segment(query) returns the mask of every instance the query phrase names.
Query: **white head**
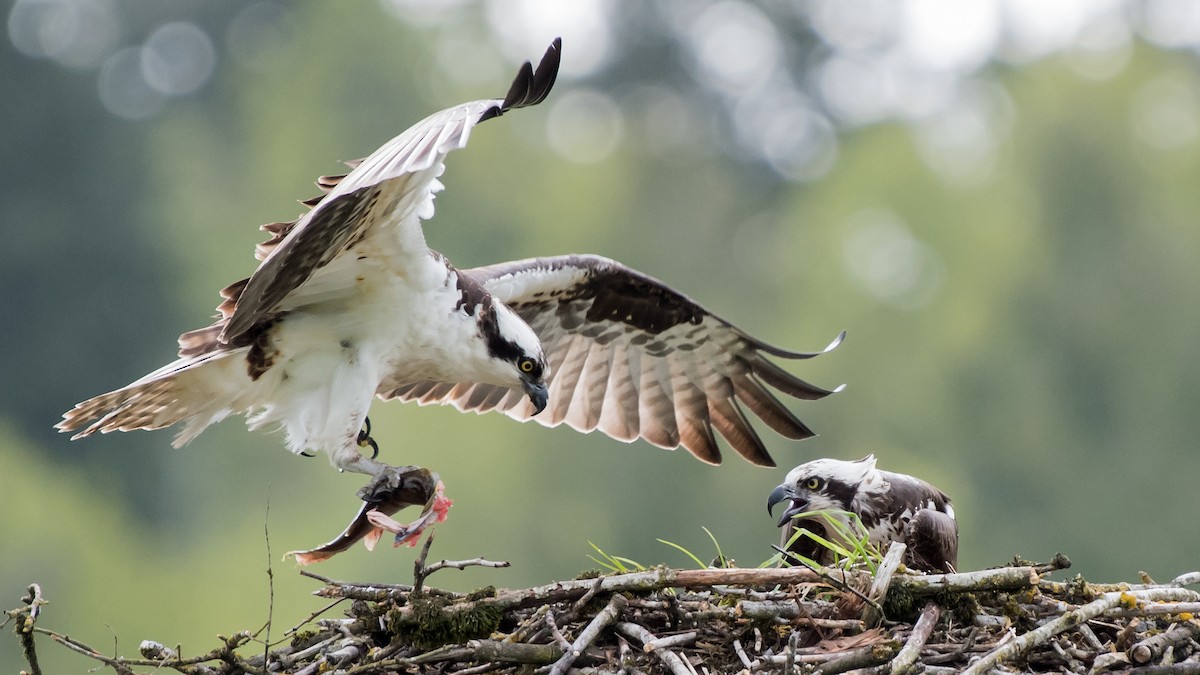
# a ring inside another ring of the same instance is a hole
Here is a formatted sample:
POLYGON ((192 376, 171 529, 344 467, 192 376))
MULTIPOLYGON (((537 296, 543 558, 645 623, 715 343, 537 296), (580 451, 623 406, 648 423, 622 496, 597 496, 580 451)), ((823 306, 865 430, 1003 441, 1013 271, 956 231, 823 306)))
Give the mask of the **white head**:
POLYGON ((776 488, 771 497, 771 505, 785 499, 792 500, 793 508, 788 511, 834 509, 851 511, 852 502, 858 493, 877 491, 885 486, 885 481, 881 473, 875 468, 876 461, 873 454, 856 461, 849 461, 827 458, 817 459, 798 466, 789 472, 784 482, 776 488))
POLYGON ((528 324, 502 303, 493 300, 480 306, 478 317, 479 335, 486 346, 488 357, 486 368, 489 372, 481 380, 493 384, 523 389, 527 394, 537 413, 545 407, 548 397, 548 391, 545 379, 550 373, 540 341, 528 324))

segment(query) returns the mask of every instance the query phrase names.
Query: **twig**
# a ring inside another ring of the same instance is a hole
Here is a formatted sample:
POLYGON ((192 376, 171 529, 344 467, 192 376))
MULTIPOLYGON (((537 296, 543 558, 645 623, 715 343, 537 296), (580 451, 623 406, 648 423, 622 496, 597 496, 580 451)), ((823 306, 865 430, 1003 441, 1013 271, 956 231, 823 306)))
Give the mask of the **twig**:
POLYGON ((864 611, 864 618, 867 625, 874 626, 884 618, 881 604, 886 596, 894 575, 901 564, 906 547, 904 543, 897 541, 893 541, 877 570, 868 593, 870 603, 864 611))
POLYGON ((477 557, 477 558, 461 560, 446 560, 444 559, 425 568, 425 575, 426 577, 435 572, 444 569, 453 569, 462 570, 468 567, 475 566, 494 568, 506 568, 512 565, 507 561, 495 561, 477 557))
POLYGON ((789 675, 794 672, 795 659, 799 634, 794 630, 789 637, 785 658, 785 672, 789 675))
POLYGON ((664 648, 668 648, 690 644, 696 640, 699 634, 693 631, 666 636, 652 640, 643 645, 643 651, 648 654, 656 649, 664 648))
POLYGON ((1158 659, 1166 649, 1195 637, 1200 631, 1189 622, 1179 624, 1167 631, 1143 639, 1131 646, 1126 652, 1134 664, 1145 665, 1158 659))
POLYGON ((8 614, 16 621, 15 630, 21 644, 23 655, 31 669, 31 675, 41 675, 41 671, 33 635, 35 631, 35 623, 41 612, 41 607, 48 602, 43 598, 40 584, 32 583, 27 588, 27 594, 22 596, 20 600, 25 606, 8 614))
POLYGON ((569 668, 582 653, 589 646, 596 640, 604 629, 617 621, 626 606, 627 600, 623 595, 615 594, 605 608, 599 612, 580 634, 569 650, 564 653, 555 663, 550 671, 550 675, 564 675, 569 668))
POLYGON ((544 615, 544 621, 550 632, 556 644, 562 649, 564 653, 572 649, 571 643, 564 637, 555 620, 553 610, 548 608, 544 615))
POLYGON ((738 639, 733 639, 733 645, 735 652, 742 663, 747 669, 752 670, 754 665, 749 658, 743 647, 738 639))
POLYGON ((594 598, 602 583, 603 578, 596 578, 591 587, 580 597, 575 601, 571 608, 569 616, 573 619, 579 616, 590 601, 594 598))
POLYGON ((890 672, 894 675, 903 675, 916 671, 915 664, 922 648, 928 640, 940 616, 940 608, 935 604, 931 602, 926 604, 907 641, 904 646, 892 661, 890 672))
POLYGON ((814 673, 821 675, 834 675, 848 671, 863 668, 867 668, 884 663, 892 659, 900 648, 897 641, 892 640, 851 651, 843 656, 839 655, 821 665, 814 673))
POLYGON ((1002 661, 1023 654, 1034 646, 1042 643, 1052 636, 1098 616, 1107 610, 1123 602, 1193 600, 1196 594, 1188 590, 1176 587, 1162 587, 1162 588, 1137 591, 1107 593, 1099 599, 1064 614, 1056 619, 1028 632, 987 654, 963 671, 963 675, 981 675, 993 669, 1002 661))
POLYGON ((269 593, 268 615, 265 627, 266 634, 263 643, 263 669, 268 669, 270 664, 271 630, 273 622, 274 594, 274 585, 273 562, 269 532, 270 490, 270 483, 268 483, 267 496, 264 517, 264 537, 266 546, 268 587, 269 593))
POLYGON ((136 675, 132 669, 127 665, 125 659, 112 658, 105 655, 85 644, 63 635, 41 628, 33 628, 36 632, 48 635, 53 640, 67 647, 72 650, 110 666, 121 675, 136 675))
POLYGON ((414 573, 413 593, 420 593, 422 589, 425 579, 431 572, 424 566, 430 549, 435 537, 436 530, 431 529, 422 547, 420 554, 413 564, 414 569, 414 573))
MULTIPOLYGON (((683 659, 669 649, 661 648, 652 651, 674 675, 691 675, 691 670, 684 664, 683 659)), ((657 639, 650 631, 637 624, 629 622, 621 622, 616 625, 617 630, 627 636, 639 641, 644 645, 657 639)))
POLYGON ((445 569, 455 569, 462 570, 471 566, 480 566, 494 568, 505 568, 510 566, 510 562, 488 560, 481 557, 465 560, 443 560, 428 566, 425 563, 435 535, 435 530, 431 528, 423 546, 420 554, 414 562, 414 582, 410 593, 421 593, 426 579, 435 572, 445 569))
POLYGON ((304 626, 346 600, 346 598, 338 598, 327 604, 321 608, 313 612, 299 622, 294 626, 284 633, 284 640, 295 634, 304 626))

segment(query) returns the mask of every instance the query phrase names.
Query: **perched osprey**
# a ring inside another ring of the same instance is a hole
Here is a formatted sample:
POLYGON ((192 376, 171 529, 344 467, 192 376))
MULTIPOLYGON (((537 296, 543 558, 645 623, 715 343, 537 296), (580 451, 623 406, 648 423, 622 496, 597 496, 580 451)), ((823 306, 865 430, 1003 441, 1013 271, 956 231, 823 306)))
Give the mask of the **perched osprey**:
POLYGON ((475 124, 545 100, 557 76, 561 43, 556 39, 536 69, 525 63, 504 99, 474 101, 431 115, 356 163, 347 175, 320 178, 324 196, 307 202, 312 209, 295 221, 265 225, 272 238, 257 249, 261 263, 250 278, 226 287, 216 324, 181 335, 179 359, 122 388, 79 403, 56 427, 77 435, 184 425, 174 444, 180 446, 229 414, 246 414, 248 427, 282 426, 291 452, 326 451, 335 467, 379 477, 390 467, 359 452, 370 441, 367 414, 373 397, 455 406, 462 411, 500 411, 522 422, 533 417, 548 427, 564 423, 582 432, 597 430, 624 442, 642 439, 664 448, 684 447, 706 463, 721 461, 714 430, 751 463, 774 466, 761 440, 746 418, 746 408, 788 439, 813 435, 764 385, 801 399, 819 399, 833 392, 800 380, 766 358, 807 359, 818 354, 785 351, 754 338, 659 281, 607 259, 587 254, 531 259, 460 271, 426 245, 421 221, 431 217, 446 154, 465 145, 475 124))
MULTIPOLYGON (((929 571, 954 572, 957 562, 958 532, 953 509, 947 496, 929 483, 911 476, 878 470, 874 454, 852 462, 833 459, 819 459, 800 465, 789 472, 784 482, 773 490, 768 499, 768 512, 779 502, 791 501, 777 523, 783 530, 781 547, 824 564, 831 561, 832 552, 804 536, 796 542, 791 541, 798 528, 803 527, 836 542, 840 537, 817 518, 794 519, 796 515, 804 512, 827 510, 850 512, 859 516, 872 544, 884 550, 890 541, 900 541, 907 545, 904 563, 911 568, 929 571)), ((830 517, 850 528, 849 517, 831 512, 830 517)))

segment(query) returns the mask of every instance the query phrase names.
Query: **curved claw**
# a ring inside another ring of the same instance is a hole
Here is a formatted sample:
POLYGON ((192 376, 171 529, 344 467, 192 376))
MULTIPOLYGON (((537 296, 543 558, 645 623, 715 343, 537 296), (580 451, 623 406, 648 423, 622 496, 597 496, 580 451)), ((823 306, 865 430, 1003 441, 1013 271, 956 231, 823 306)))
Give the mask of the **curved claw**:
POLYGON ((358 432, 357 443, 360 447, 371 447, 372 451, 371 460, 377 459, 379 452, 379 448, 377 442, 370 436, 371 428, 369 416, 364 418, 364 427, 358 432))
POLYGON ((303 451, 299 453, 301 457, 310 458, 314 458, 316 457, 316 453, 312 453, 305 451, 303 451))

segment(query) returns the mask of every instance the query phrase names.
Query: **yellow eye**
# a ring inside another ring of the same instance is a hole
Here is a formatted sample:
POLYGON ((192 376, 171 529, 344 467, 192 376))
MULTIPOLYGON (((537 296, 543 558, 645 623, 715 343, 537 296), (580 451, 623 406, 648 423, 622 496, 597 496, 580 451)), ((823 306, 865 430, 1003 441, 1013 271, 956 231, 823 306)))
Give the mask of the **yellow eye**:
POLYGON ((528 358, 525 358, 520 361, 518 365, 520 370, 525 373, 530 373, 534 370, 535 364, 533 360, 528 358))
POLYGON ((821 478, 813 477, 806 480, 805 487, 810 490, 816 490, 820 488, 822 484, 821 478))

